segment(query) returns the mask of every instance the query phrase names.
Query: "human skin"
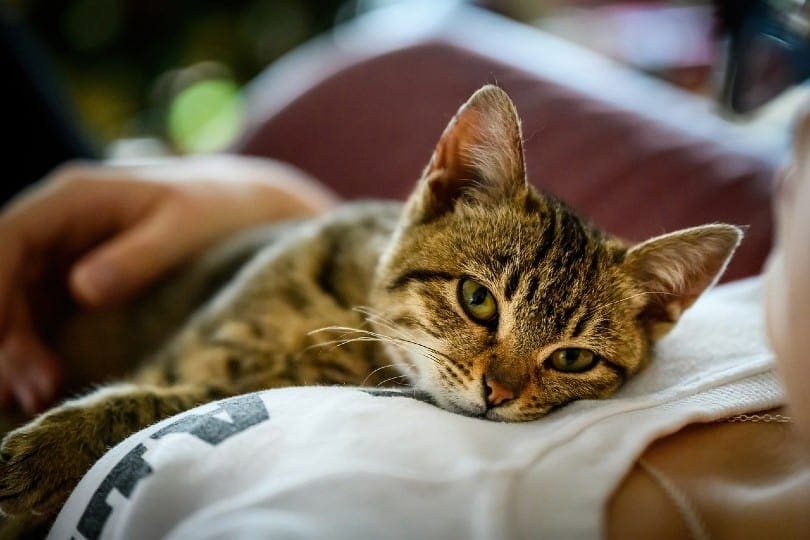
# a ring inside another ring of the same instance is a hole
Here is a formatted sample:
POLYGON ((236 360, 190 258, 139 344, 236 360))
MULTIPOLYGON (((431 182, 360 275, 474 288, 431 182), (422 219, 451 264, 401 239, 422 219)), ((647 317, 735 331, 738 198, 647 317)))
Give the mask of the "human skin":
POLYGON ((810 102, 806 106, 797 124, 794 140, 793 160, 781 176, 775 196, 775 212, 777 216, 777 243, 766 274, 766 308, 768 336, 778 361, 778 368, 787 394, 789 409, 795 421, 796 429, 803 438, 806 450, 810 454, 810 353, 810 102))
MULTIPOLYGON (((629 472, 606 506, 605 538, 618 540, 703 538, 736 540, 769 538, 780 539, 805 538, 810 528, 810 462, 793 423, 720 422, 692 425, 653 443, 629 472), (682 515, 675 501, 660 482, 649 473, 651 469, 659 475, 683 497, 697 519, 690 520, 682 515), (702 535, 689 528, 689 521, 697 525, 702 535)), ((768 413, 785 415, 788 411, 776 410, 768 413)))
POLYGON ((29 413, 41 411, 58 397, 62 363, 47 343, 44 328, 58 326, 70 306, 103 307, 128 300, 171 269, 228 234, 266 221, 315 215, 337 203, 337 197, 302 172, 286 164, 270 160, 220 155, 214 156, 154 160, 128 164, 73 163, 65 165, 15 199, 0 212, 0 404, 0 411, 16 404, 29 413))
POLYGON ((722 423, 690 426, 651 445, 614 493, 606 509, 606 536, 611 539, 658 538, 687 538, 693 536, 672 498, 640 463, 645 464, 661 474, 688 501, 707 536, 714 539, 775 538, 804 538, 810 530, 810 408, 810 231, 810 107, 810 102, 797 122, 792 160, 780 176, 774 200, 777 223, 777 237, 765 278, 765 302, 768 336, 776 358, 777 368, 786 391, 786 409, 768 412, 790 417, 792 421, 784 423, 722 423))

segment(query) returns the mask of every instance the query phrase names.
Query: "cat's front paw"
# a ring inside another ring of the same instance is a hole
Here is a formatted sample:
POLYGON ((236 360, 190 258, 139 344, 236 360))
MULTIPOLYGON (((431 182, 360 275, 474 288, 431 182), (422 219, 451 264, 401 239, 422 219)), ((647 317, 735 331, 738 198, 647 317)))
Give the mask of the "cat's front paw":
POLYGON ((78 481, 93 461, 88 455, 86 446, 81 443, 81 411, 74 409, 58 409, 8 434, 0 445, 0 514, 15 515, 35 513, 49 515, 58 511, 78 481))

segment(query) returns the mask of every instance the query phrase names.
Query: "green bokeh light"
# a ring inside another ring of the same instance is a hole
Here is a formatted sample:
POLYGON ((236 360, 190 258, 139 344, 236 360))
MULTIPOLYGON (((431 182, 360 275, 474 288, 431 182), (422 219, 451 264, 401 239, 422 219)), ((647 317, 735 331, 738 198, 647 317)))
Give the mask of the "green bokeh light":
POLYGON ((168 116, 168 130, 170 138, 180 151, 191 153, 210 152, 220 150, 227 146, 238 134, 242 125, 244 110, 242 97, 238 87, 233 81, 226 79, 209 79, 192 84, 180 92, 171 103, 168 116))

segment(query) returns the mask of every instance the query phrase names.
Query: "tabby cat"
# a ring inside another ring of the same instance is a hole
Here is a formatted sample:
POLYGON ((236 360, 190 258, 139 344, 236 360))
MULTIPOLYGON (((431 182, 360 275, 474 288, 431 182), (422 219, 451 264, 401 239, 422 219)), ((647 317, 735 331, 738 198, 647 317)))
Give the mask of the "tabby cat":
MULTIPOLYGON (((513 104, 501 89, 488 85, 475 93, 460 109, 445 130, 413 194, 405 204, 364 202, 348 205, 319 219, 274 227, 257 241, 262 246, 216 294, 184 322, 171 340, 122 383, 104 387, 82 398, 69 401, 6 436, 0 450, 0 509, 7 514, 55 514, 85 471, 109 448, 140 428, 205 402, 250 391, 296 385, 366 385, 407 384, 429 395, 440 406, 454 412, 499 421, 530 421, 574 400, 608 397, 647 362, 653 342, 665 334, 692 303, 719 276, 742 236, 738 227, 716 223, 672 233, 631 246, 590 226, 562 203, 533 189, 526 181, 520 124, 513 104)), ((158 324, 166 309, 184 311, 165 299, 148 301, 139 315, 120 315, 117 335, 122 343, 158 324)), ((106 330, 98 328, 86 350, 98 344, 106 330)), ((186 287, 188 276, 162 290, 186 287)))

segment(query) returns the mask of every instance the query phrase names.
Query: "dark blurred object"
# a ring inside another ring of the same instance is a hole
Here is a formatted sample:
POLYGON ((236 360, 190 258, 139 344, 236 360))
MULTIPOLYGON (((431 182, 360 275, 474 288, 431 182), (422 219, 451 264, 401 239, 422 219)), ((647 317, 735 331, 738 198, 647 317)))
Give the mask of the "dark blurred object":
POLYGON ((13 131, 4 140, 3 147, 4 155, 12 158, 4 160, 4 170, 0 180, 0 206, 20 190, 41 178, 56 166, 69 159, 89 159, 97 156, 92 146, 77 126, 70 104, 63 94, 61 86, 54 77, 49 63, 33 37, 4 10, 0 9, 0 69, 3 75, 2 95, 6 111, 7 126, 13 131))
POLYGON ((344 0, 178 0, 168 2, 163 0, 16 0, 12 4, 22 20, 42 42, 89 132, 103 143, 121 138, 154 137, 162 139, 176 150, 188 151, 171 132, 170 117, 178 106, 182 109, 181 137, 205 120, 205 110, 230 105, 224 102, 238 88, 280 55, 313 36, 330 28, 344 0), (221 86, 203 88, 195 95, 180 97, 187 89, 209 80, 221 86), (189 101, 193 102, 193 118, 188 122, 189 101))
POLYGON ((790 87, 810 78, 810 0, 716 0, 720 31, 728 35, 728 48, 720 100, 725 107, 736 113, 747 113, 766 103, 790 87))

